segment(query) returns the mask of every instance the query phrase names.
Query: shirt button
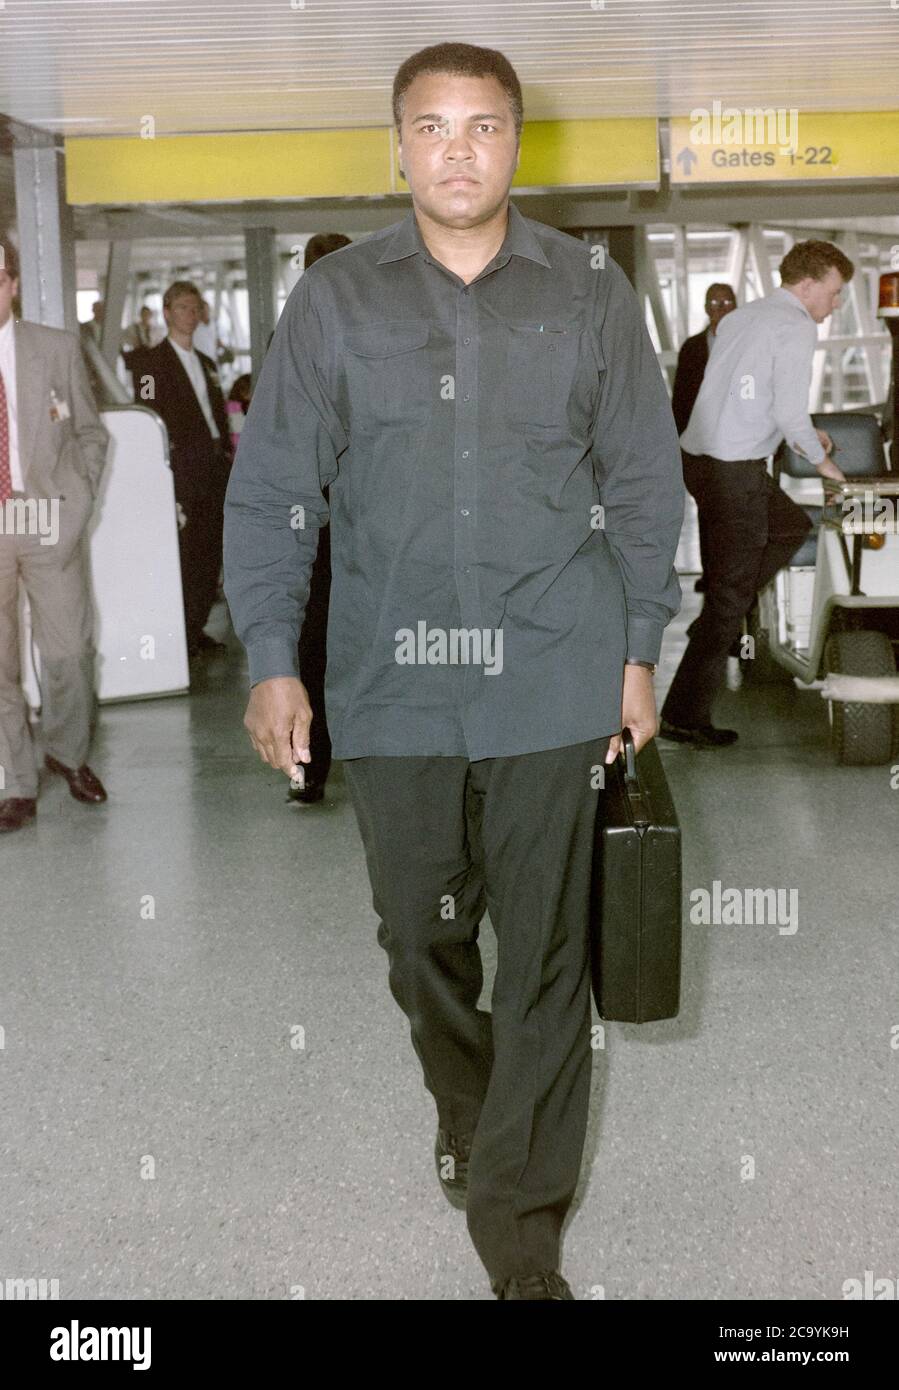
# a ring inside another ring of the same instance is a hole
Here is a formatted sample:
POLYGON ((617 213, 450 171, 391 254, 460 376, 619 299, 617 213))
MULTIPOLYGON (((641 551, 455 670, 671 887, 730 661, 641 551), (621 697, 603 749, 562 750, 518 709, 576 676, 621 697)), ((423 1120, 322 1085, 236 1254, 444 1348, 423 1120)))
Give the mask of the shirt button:
POLYGON ((468 345, 471 341, 470 337, 464 337, 463 340, 463 344, 468 345))
POLYGON ((469 451, 465 450, 467 451, 463 451, 462 456, 464 458, 468 458, 469 456, 469 451))
POLYGON ((461 509, 461 515, 465 517, 468 517, 470 513, 468 509, 461 509))
POLYGON ((469 401, 470 399, 470 394, 466 394, 462 397, 464 401, 469 401))

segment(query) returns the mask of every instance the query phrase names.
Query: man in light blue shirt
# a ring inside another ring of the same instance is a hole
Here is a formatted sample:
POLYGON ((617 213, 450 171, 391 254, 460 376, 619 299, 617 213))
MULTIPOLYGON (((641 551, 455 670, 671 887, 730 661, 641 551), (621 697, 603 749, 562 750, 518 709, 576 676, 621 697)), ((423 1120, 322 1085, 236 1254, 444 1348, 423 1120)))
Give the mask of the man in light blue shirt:
POLYGON ((712 703, 724 682, 727 654, 756 595, 794 555, 811 525, 804 511, 790 500, 767 473, 766 460, 784 439, 828 477, 843 478, 830 456, 833 441, 811 423, 808 402, 818 325, 839 306, 840 292, 855 272, 851 261, 832 243, 811 241, 795 245, 780 264, 781 286, 769 295, 728 314, 720 323, 700 391, 681 441, 687 488, 696 499, 709 550, 705 602, 661 712, 661 736, 703 747, 720 747, 736 742, 737 732, 712 725, 712 703))

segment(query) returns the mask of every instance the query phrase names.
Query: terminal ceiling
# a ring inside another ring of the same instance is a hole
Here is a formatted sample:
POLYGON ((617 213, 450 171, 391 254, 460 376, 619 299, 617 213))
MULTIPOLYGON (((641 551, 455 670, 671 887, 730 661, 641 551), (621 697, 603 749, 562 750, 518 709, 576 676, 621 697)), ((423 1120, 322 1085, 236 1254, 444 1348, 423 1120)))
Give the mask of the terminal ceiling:
POLYGON ((899 9, 886 0, 605 0, 485 0, 447 5, 445 0, 152 0, 7 0, 0 13, 0 113, 44 130, 67 135, 133 135, 147 114, 154 117, 158 134, 348 127, 389 124, 391 79, 401 60, 420 47, 444 40, 461 40, 501 48, 513 63, 524 85, 526 116, 532 120, 617 116, 686 114, 697 105, 784 105, 804 111, 894 109, 899 95, 899 9))

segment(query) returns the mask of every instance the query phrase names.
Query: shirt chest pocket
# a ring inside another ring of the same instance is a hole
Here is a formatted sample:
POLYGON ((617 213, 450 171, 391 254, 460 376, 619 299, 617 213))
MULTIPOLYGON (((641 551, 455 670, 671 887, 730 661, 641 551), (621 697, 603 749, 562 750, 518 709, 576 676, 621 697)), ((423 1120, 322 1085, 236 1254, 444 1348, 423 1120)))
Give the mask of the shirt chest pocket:
POLYGON ((504 398, 506 419, 513 425, 561 426, 565 424, 568 403, 578 374, 580 335, 577 326, 533 321, 509 322, 505 325, 506 365, 504 398))
POLYGON ((428 348, 431 333, 429 323, 420 321, 384 322, 344 334, 344 360, 351 425, 400 430, 428 422, 439 396, 441 380, 434 368, 428 348))

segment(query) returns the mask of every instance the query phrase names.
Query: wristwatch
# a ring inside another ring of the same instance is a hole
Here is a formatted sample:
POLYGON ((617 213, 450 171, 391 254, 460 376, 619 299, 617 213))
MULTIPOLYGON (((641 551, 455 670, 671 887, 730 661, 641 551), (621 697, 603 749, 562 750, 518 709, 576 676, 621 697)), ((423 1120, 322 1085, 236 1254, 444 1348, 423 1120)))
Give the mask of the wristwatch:
POLYGON ((656 664, 641 660, 629 658, 625 661, 625 665, 634 665, 642 667, 650 671, 650 673, 655 674, 657 669, 656 664))

